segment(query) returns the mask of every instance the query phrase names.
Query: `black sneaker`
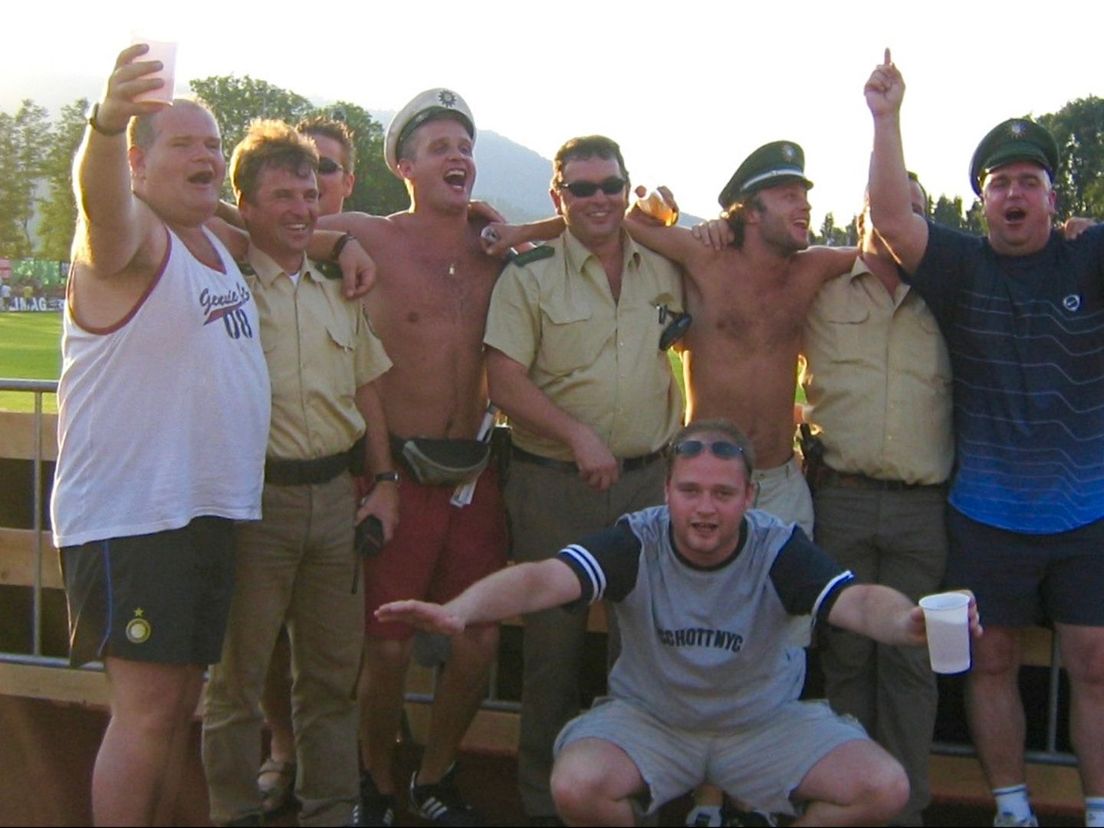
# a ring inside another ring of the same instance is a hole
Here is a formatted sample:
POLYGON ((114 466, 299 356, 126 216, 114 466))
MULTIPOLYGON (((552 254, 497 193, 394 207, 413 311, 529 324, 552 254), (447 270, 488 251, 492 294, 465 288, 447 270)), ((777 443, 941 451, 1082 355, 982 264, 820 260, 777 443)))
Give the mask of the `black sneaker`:
POLYGON ((456 767, 455 762, 436 784, 416 784, 417 771, 412 775, 409 790, 410 802, 414 814, 437 825, 450 826, 483 826, 486 822, 463 800, 455 781, 456 767))
POLYGON ((395 796, 381 794, 376 786, 370 772, 363 771, 360 778, 360 793, 359 800, 353 809, 352 824, 358 828, 367 828, 371 826, 381 826, 388 828, 393 825, 395 810, 395 796))

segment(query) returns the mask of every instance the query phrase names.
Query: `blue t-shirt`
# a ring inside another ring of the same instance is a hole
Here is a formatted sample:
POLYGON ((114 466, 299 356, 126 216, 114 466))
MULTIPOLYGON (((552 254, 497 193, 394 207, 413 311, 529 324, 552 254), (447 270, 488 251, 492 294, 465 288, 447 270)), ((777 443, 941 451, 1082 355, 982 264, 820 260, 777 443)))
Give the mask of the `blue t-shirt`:
POLYGON ((1006 256, 995 253, 987 240, 929 223, 929 241, 922 260, 911 280, 937 318, 947 343, 953 367, 957 470, 950 496, 951 505, 975 521, 1016 532, 1043 534, 1072 530, 1104 517, 1104 226, 1093 227, 1071 242, 1054 232, 1043 250, 1027 256, 1006 256))

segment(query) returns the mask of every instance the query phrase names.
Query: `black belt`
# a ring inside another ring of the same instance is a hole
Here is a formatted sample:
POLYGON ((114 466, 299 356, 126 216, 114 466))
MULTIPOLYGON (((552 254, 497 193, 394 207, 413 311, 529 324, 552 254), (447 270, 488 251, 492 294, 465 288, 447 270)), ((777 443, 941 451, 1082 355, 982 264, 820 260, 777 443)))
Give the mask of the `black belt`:
POLYGON ((292 460, 267 458, 265 462, 265 483, 277 486, 312 485, 328 482, 349 469, 354 448, 345 452, 311 460, 292 460))
MULTIPOLYGON (((572 473, 578 473, 578 467, 574 462, 554 459, 531 453, 514 446, 512 450, 512 460, 529 463, 572 473)), ((660 449, 645 455, 618 460, 619 467, 623 473, 631 472, 645 467, 664 456, 665 449, 660 449)))
POLYGON ((945 484, 930 484, 908 483, 898 480, 890 480, 873 478, 862 474, 839 472, 825 465, 821 465, 815 476, 814 486, 833 485, 843 488, 883 491, 932 490, 945 488, 945 484))

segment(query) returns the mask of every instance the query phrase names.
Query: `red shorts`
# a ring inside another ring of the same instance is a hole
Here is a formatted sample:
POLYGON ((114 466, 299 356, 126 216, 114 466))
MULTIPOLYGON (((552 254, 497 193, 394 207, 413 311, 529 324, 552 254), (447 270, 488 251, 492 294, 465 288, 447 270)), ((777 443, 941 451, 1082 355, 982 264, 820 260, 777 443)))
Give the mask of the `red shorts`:
POLYGON ((403 475, 399 485, 399 525, 392 539, 377 556, 365 560, 366 633, 377 638, 400 640, 408 639, 415 631, 410 625, 375 621, 374 612, 381 605, 395 600, 414 599, 443 603, 457 596, 473 583, 505 566, 508 541, 504 503, 497 473, 489 467, 480 475, 472 503, 462 508, 449 504, 454 488, 450 486, 423 486, 403 475))

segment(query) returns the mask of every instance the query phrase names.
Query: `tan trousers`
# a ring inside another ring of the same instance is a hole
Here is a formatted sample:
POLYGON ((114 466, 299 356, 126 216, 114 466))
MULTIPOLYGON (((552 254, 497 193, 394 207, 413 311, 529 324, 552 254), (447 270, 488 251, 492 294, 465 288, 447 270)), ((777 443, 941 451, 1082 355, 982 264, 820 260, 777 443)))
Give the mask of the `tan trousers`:
MULTIPOLYGON (((510 520, 514 559, 521 563, 548 559, 569 543, 610 526, 623 514, 663 503, 665 470, 662 458, 641 469, 623 475, 607 492, 599 493, 584 483, 576 474, 515 460, 511 464, 505 495, 510 520)), ((588 613, 568 611, 558 608, 525 616, 523 652, 524 663, 519 760, 519 787, 526 814, 530 817, 548 817, 557 815, 549 790, 553 744, 562 727, 580 711, 579 681, 588 613)))
POLYGON ((292 653, 292 705, 298 767, 296 793, 301 802, 300 825, 348 825, 359 790, 355 689, 360 667, 364 629, 363 599, 358 590, 359 571, 353 550, 355 500, 351 476, 344 474, 325 484, 281 487, 265 485, 262 521, 238 524, 235 588, 221 662, 210 670, 203 724, 203 759, 210 795, 212 822, 222 823, 262 811, 255 778, 261 761, 263 719, 259 703, 272 650, 281 625, 286 621, 292 653))
MULTIPOLYGON (((837 712, 855 716, 875 739, 905 767, 912 788, 906 809, 893 822, 897 825, 921 825, 921 813, 930 801, 928 766, 938 701, 937 687, 925 647, 891 647, 859 635, 825 625, 821 630, 819 655, 828 699, 837 712)), ((945 489, 937 487, 900 491, 875 491, 842 487, 830 483, 818 487, 816 501, 816 542, 864 583, 882 584, 899 590, 913 600, 940 589, 946 561, 945 489)))

